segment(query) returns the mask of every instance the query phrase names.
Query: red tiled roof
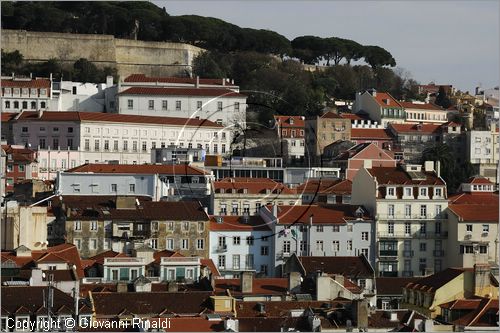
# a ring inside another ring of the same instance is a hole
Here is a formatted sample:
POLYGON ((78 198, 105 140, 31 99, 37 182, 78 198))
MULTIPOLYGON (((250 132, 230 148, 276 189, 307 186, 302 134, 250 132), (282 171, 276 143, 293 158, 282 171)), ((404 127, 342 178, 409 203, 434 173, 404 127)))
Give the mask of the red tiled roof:
POLYGON ((11 155, 11 160, 15 163, 31 163, 36 161, 36 150, 25 148, 24 147, 20 148, 14 147, 11 145, 2 145, 2 149, 6 152, 4 153, 11 155))
POLYGON ((390 132, 386 129, 382 129, 372 128, 374 129, 366 128, 352 128, 351 131, 351 139, 353 140, 366 139, 393 140, 393 137, 390 132))
POLYGON ((15 113, 1 112, 1 122, 7 122, 11 120, 16 117, 18 113, 15 113))
POLYGON ((131 87, 119 93, 119 95, 144 95, 177 96, 195 96, 218 97, 237 97, 244 98, 247 96, 240 93, 235 92, 229 89, 213 88, 171 88, 143 87, 131 87))
MULTIPOLYGON (((132 74, 124 79, 124 82, 128 82, 132 83, 137 82, 148 82, 153 83, 158 82, 163 83, 186 84, 196 84, 197 78, 177 77, 149 77, 144 74, 132 74)), ((218 85, 222 86, 223 81, 224 79, 215 79, 199 78, 199 83, 205 85, 218 85)), ((226 86, 237 87, 233 84, 227 79, 225 79, 225 84, 226 86)))
POLYGON ((124 257, 128 257, 126 254, 117 252, 110 250, 103 252, 96 255, 90 258, 92 260, 96 263, 103 265, 106 258, 124 257))
POLYGON ((316 179, 309 179, 304 183, 300 185, 296 188, 298 193, 312 194, 316 193, 321 194, 330 187, 339 183, 343 180, 340 179, 322 178, 316 179))
MULTIPOLYGON (((270 295, 283 294, 287 292, 288 286, 288 278, 253 278, 252 291, 250 294, 255 295, 270 295)), ((240 283, 240 279, 215 279, 215 293, 223 293, 227 290, 230 290, 233 295, 242 295, 240 283)))
POLYGON ((376 277, 376 283, 377 295, 402 295, 403 291, 401 290, 409 283, 417 281, 420 278, 416 277, 376 277))
POLYGON ((493 183, 488 179, 484 177, 476 176, 474 177, 470 177, 466 182, 466 183, 475 184, 484 184, 493 185, 493 183))
POLYGON ((459 299, 455 300, 445 303, 438 305, 442 308, 449 309, 461 310, 466 309, 470 310, 477 309, 483 299, 481 298, 472 298, 470 299, 459 299))
POLYGON ((304 128, 305 126, 305 122, 304 117, 300 116, 279 116, 275 115, 274 118, 277 123, 283 128, 298 128, 296 127, 304 128), (291 119, 293 119, 293 124, 291 123, 291 119))
POLYGON ((437 176, 435 172, 420 172, 426 176, 425 180, 412 180, 408 173, 407 173, 400 167, 374 167, 367 170, 372 176, 376 178, 379 185, 383 184, 400 185, 444 185, 444 182, 437 176))
POLYGON ((345 119, 356 120, 363 120, 367 119, 366 117, 362 117, 361 115, 349 113, 343 113, 339 115, 341 116, 340 117, 345 119))
POLYGON ((260 302, 254 301, 236 301, 236 311, 237 317, 258 317, 262 315, 258 305, 263 303, 266 317, 283 317, 288 316, 291 310, 303 309, 304 311, 309 308, 315 309, 316 308, 328 309, 343 308, 346 302, 329 301, 294 301, 291 300, 287 301, 264 301, 260 302), (328 307, 325 306, 327 303, 328 307))
POLYGON ((200 259, 200 261, 201 265, 208 268, 213 276, 216 277, 220 277, 221 275, 218 269, 214 263, 212 259, 200 259))
MULTIPOLYGON (((312 224, 344 224, 351 220, 357 220, 356 211, 360 206, 356 205, 339 204, 337 205, 297 205, 293 206, 283 205, 277 206, 279 224, 292 224, 297 223, 308 224, 310 220, 310 216, 313 215, 312 224)), ((363 220, 371 220, 366 210, 363 209, 363 220)), ((266 206, 266 207, 272 214, 272 207, 266 206)))
POLYGON ((222 220, 222 223, 217 223, 217 216, 211 216, 210 221, 210 230, 223 231, 270 231, 270 228, 264 221, 260 216, 249 216, 246 223, 243 216, 221 216, 222 220))
MULTIPOLYGON (((209 320, 203 317, 175 317, 173 318, 169 318, 169 326, 168 331, 173 332, 221 332, 225 330, 224 325, 224 320, 209 320)), ((161 320, 165 320, 163 317, 161 320)), ((154 321, 153 319, 149 321, 154 321)))
POLYGON ((160 264, 161 262, 161 258, 164 257, 184 257, 183 255, 177 252, 168 250, 164 250, 160 251, 156 251, 153 255, 154 261, 152 261, 156 264, 160 264))
POLYGON ((329 112, 325 112, 322 116, 321 114, 320 118, 331 119, 344 119, 340 115, 331 111, 327 111, 329 112))
POLYGON ((410 109, 416 109, 434 111, 447 111, 445 110, 444 110, 439 106, 429 103, 422 104, 418 103, 407 102, 401 101, 402 102, 398 102, 405 108, 410 109))
POLYGON ((479 192, 480 193, 474 192, 476 193, 460 193, 449 197, 449 203, 459 205, 463 204, 476 205, 495 205, 498 207, 499 196, 498 193, 494 193, 490 192, 483 193, 479 192))
POLYGON ((35 261, 38 263, 45 263, 50 262, 48 263, 59 262, 66 262, 67 260, 58 255, 54 253, 47 253, 35 261))
POLYGON ((400 124, 392 123, 388 125, 397 133, 413 133, 430 134, 439 133, 441 130, 441 125, 431 124, 400 124))
POLYGON ((80 122, 84 121, 95 122, 107 122, 130 123, 147 124, 168 125, 194 127, 213 127, 222 128, 222 125, 213 122, 205 119, 185 118, 172 117, 154 116, 131 115, 111 113, 89 112, 67 111, 44 111, 40 118, 38 112, 30 111, 25 111, 19 116, 18 121, 64 121, 71 121, 80 122))
POLYGON ((426 291, 435 291, 459 276, 464 273, 466 269, 462 268, 447 268, 447 269, 426 277, 424 277, 413 282, 408 283, 404 288, 410 289, 426 291))
POLYGON ((113 173, 136 174, 149 174, 172 175, 184 176, 185 175, 208 175, 211 173, 196 167, 183 164, 175 165, 143 164, 139 165, 129 164, 84 164, 68 170, 65 172, 104 173, 113 173))
POLYGON ((466 326, 473 327, 497 327, 498 325, 495 318, 497 318, 498 314, 499 304, 499 300, 497 299, 482 298, 476 308, 472 310, 463 316, 451 322, 456 325, 466 326))
POLYGON ((378 92, 376 92, 376 96, 372 96, 380 106, 385 107, 396 107, 401 108, 402 106, 397 100, 388 93, 378 92), (385 100, 389 100, 389 104, 386 103, 385 100))
POLYGON ((471 221, 494 222, 499 222, 499 206, 497 200, 496 204, 483 205, 475 204, 451 204, 447 207, 458 216, 459 216, 461 221, 471 221))
POLYGON ((45 88, 49 89, 50 87, 50 80, 47 79, 37 78, 29 80, 7 79, 2 78, 0 81, 0 87, 5 88, 3 87, 34 88, 45 88))
POLYGON ((257 178, 235 177, 230 178, 226 178, 213 182, 215 193, 221 193, 221 190, 224 189, 225 193, 230 193, 226 190, 236 191, 238 193, 244 193, 245 188, 248 194, 265 194, 266 190, 270 190, 272 193, 285 195, 286 194, 292 195, 297 193, 294 189, 289 188, 281 183, 275 181, 271 179, 265 178, 257 178))

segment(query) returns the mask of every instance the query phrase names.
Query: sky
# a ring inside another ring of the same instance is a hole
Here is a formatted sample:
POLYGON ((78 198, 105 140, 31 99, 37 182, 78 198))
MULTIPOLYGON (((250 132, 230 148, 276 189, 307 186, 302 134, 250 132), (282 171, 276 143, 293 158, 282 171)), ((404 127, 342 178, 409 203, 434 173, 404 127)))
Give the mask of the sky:
POLYGON ((490 88, 499 85, 500 69, 500 28, 499 24, 500 12, 499 0, 412 1, 407 0, 391 1, 306 1, 300 0, 282 1, 209 1, 175 1, 166 0, 152 2, 161 7, 165 7, 169 15, 186 15, 191 14, 218 18, 242 27, 274 30, 291 40, 298 36, 309 35, 328 37, 332 36, 351 39, 365 45, 378 45, 389 51, 396 60, 397 66, 405 70, 415 79, 421 83, 451 84, 460 90, 473 92, 476 86, 490 88))

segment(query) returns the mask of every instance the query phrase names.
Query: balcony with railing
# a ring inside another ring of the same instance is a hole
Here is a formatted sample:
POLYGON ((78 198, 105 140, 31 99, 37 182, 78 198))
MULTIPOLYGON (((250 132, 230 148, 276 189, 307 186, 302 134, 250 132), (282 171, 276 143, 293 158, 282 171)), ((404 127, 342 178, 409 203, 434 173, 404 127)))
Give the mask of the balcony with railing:
POLYGON ((291 252, 289 251, 281 251, 277 253, 277 257, 278 259, 282 259, 284 260, 290 257, 291 256, 291 252))
POLYGON ((382 257, 397 257, 398 255, 398 251, 396 250, 379 250, 379 256, 382 257))
POLYGON ((195 266, 200 265, 200 258, 198 257, 163 257, 162 256, 160 265, 165 266, 195 266))
POLYGON ((104 261, 104 266, 127 266, 125 267, 132 266, 141 266, 145 265, 145 258, 139 257, 115 257, 113 258, 105 258, 104 261))
POLYGON ((220 245, 215 248, 215 252, 218 253, 222 253, 227 252, 227 246, 225 243, 224 245, 220 245))
POLYGON ((398 233, 378 232, 377 234, 378 238, 401 239, 435 239, 435 238, 439 239, 443 239, 448 238, 448 231, 438 233, 432 232, 420 233, 422 232, 404 233, 398 233))

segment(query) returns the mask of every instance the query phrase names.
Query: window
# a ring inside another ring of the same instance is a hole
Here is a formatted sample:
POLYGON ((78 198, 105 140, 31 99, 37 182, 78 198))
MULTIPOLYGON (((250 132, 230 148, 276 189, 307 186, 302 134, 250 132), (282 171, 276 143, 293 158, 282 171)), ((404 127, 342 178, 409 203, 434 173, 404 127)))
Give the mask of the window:
POLYGON ((183 231, 189 231, 189 224, 190 226, 189 222, 186 221, 182 223, 182 227, 183 231))
POLYGON ((81 221, 75 221, 74 224, 74 230, 77 231, 81 231, 81 221))
POLYGON ((246 257, 246 261, 245 259, 246 265, 246 269, 253 269, 253 254, 247 254, 246 257))
POLYGON ((441 232, 441 222, 436 222, 435 225, 435 232, 438 236, 441 232))
POLYGON ((307 251, 307 241, 300 241, 300 251, 307 251))
POLYGON ((338 225, 334 225, 333 228, 333 232, 340 232, 340 226, 338 225))
POLYGON ((154 100, 148 100, 148 108, 149 110, 153 110, 154 108, 154 100))
POLYGON ((248 236, 246 239, 247 245, 252 246, 254 243, 254 237, 252 236, 248 236))
POLYGON ((485 233, 489 233, 489 225, 487 224, 483 224, 482 227, 482 232, 485 233))
POLYGON ((411 234, 411 222, 405 222, 405 235, 407 235, 407 236, 411 234))
POLYGON ((487 246, 485 245, 480 245, 479 248, 479 253, 484 254, 488 253, 487 250, 487 246))
POLYGON ((319 232, 323 232, 323 226, 316 226, 316 231, 319 232))
POLYGON ((100 147, 100 143, 99 140, 95 140, 94 145, 94 149, 95 151, 99 151, 100 147))
POLYGON ((109 151, 109 140, 105 140, 104 143, 104 149, 105 151, 109 151))
POLYGON ((425 252, 426 250, 426 243, 420 243, 420 247, 419 247, 421 252, 425 252))
POLYGON ((427 188, 420 188, 420 196, 427 196, 427 188))
POLYGON ((133 101, 132 99, 128 99, 127 102, 128 107, 129 111, 131 109, 133 109, 133 101))
POLYGON ((466 227, 466 232, 471 233, 473 230, 473 225, 471 224, 467 224, 466 227))
POLYGON ((168 108, 168 101, 166 100, 162 100, 162 110, 167 110, 168 108))
POLYGON ((361 250, 361 254, 365 256, 367 259, 369 254, 369 249, 367 248, 362 248, 361 250))
POLYGON ((425 205, 421 205, 420 208, 420 216, 425 218, 426 216, 427 218, 427 206, 425 205))
POLYGON ((5 103, 5 107, 6 109, 10 109, 10 101, 6 101, 5 103))
POLYGON ((223 107, 223 105, 222 101, 218 101, 217 104, 217 111, 222 111, 223 107))
POLYGON ((352 251, 352 242, 353 244, 352 240, 348 240, 347 243, 347 251, 352 251))
POLYGON ((75 246, 80 250, 81 248, 81 239, 74 239, 75 246))
POLYGON ((132 148, 134 152, 137 152, 138 148, 138 143, 137 141, 133 141, 133 148, 132 148))
POLYGON ((204 250, 204 239, 197 239, 196 248, 198 250, 204 250))
POLYGON ((421 235, 425 235, 426 233, 426 222, 421 222, 420 225, 420 233, 421 235))
POLYGON ((223 269, 225 268, 225 264, 226 260, 225 255, 219 255, 218 258, 218 267, 223 269))
POLYGON ((197 101, 197 109, 202 110, 202 105, 203 105, 202 101, 197 101))
POLYGON ((154 238, 150 240, 150 247, 153 249, 157 249, 158 241, 156 238, 154 238))
POLYGON ((261 207, 261 203, 259 202, 258 201, 255 205, 256 214, 257 213, 258 213, 261 207))
POLYGON ((135 193, 135 184, 129 184, 129 192, 135 193))
POLYGON ((97 221, 91 221, 91 226, 90 230, 92 231, 96 231, 98 229, 97 225, 97 221))
POLYGON ((353 225, 351 224, 347 224, 347 232, 352 232, 353 230, 353 225))
POLYGON ((129 141, 125 140, 123 142, 123 151, 128 151, 128 142, 129 141))
POLYGON ((410 218, 411 216, 411 204, 406 204, 405 207, 405 216, 406 218, 410 218))
POLYGON ((198 222, 198 231, 202 232, 203 230, 204 232, 205 227, 204 222, 198 222))
POLYGON ((240 255, 233 255, 232 258, 233 259, 232 266, 233 269, 240 269, 240 255))
POLYGON ((388 222, 388 233, 389 235, 393 235, 394 233, 394 223, 392 222, 388 222))
POLYGON ((361 239, 365 241, 368 241, 369 233, 367 232, 362 232, 361 235, 362 236, 361 239))
POLYGON ((39 145, 41 149, 45 149, 46 147, 46 142, 45 138, 40 138, 39 141, 39 145))
POLYGON ((147 151, 147 143, 148 142, 144 141, 142 143, 142 151, 145 152, 147 151))
POLYGON ((337 252, 340 251, 340 241, 336 240, 335 239, 332 243, 332 246, 333 252, 337 252))
POLYGON ((89 246, 90 250, 94 250, 97 249, 97 239, 92 239, 90 240, 90 244, 89 246))
POLYGON ((181 240, 181 250, 188 250, 189 248, 189 239, 184 238, 184 239, 181 240))
MULTIPOLYGON (((21 164, 18 165, 19 172, 24 172, 25 170, 25 165, 21 164)), ((63 169, 65 168, 63 164, 63 169)), ((64 159, 63 162, 65 161, 64 159)))
POLYGON ((435 196, 437 197, 441 197, 442 195, 442 189, 440 188, 435 188, 435 196))
POLYGON ((14 101, 13 105, 14 103, 14 108, 17 109, 19 108, 19 102, 18 101, 14 101))
POLYGON ((176 111, 180 111, 181 109, 181 100, 180 102, 179 100, 175 102, 176 106, 176 111))
POLYGON ((389 218, 393 218, 394 216, 394 206, 393 204, 389 204, 388 207, 388 216, 389 218))
POLYGON ((387 190, 388 197, 389 196, 394 197, 395 195, 395 188, 393 187, 389 187, 387 190))
POLYGON ((119 145, 118 140, 114 140, 113 146, 113 150, 116 151, 118 151, 119 147, 118 149, 119 145))
POLYGON ((233 245, 240 245, 241 239, 241 237, 240 236, 236 236, 234 237, 233 238, 233 245))
POLYGON ((436 205, 435 207, 435 211, 436 217, 440 217, 442 210, 441 205, 436 205))
POLYGON ((283 253, 290 253, 290 241, 284 241, 283 244, 283 253))
POLYGON ((27 101, 23 101, 22 103, 23 109, 27 109, 28 107, 28 102, 27 101))
POLYGON ((166 241, 166 249, 169 250, 174 250, 174 239, 172 238, 167 238, 166 241))

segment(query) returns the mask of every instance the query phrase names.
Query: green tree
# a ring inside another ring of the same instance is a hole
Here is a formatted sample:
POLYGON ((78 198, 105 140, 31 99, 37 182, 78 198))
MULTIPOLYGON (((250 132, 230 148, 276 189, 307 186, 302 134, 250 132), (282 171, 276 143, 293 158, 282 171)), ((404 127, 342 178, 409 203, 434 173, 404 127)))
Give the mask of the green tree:
POLYGON ((307 64, 316 64, 325 54, 325 43, 323 39, 319 37, 315 36, 300 36, 291 41, 291 45, 293 49, 293 55, 307 64))
POLYGON ((2 48, 1 53, 1 60, 2 68, 1 72, 5 75, 9 75, 14 72, 14 73, 18 71, 23 62, 23 55, 17 50, 10 52, 5 52, 2 48))
POLYGON ((384 66, 389 66, 393 67, 396 65, 396 61, 388 51, 378 46, 364 46, 363 51, 365 62, 369 64, 373 69, 384 66))
POLYGON ((446 109, 450 107, 451 106, 451 102, 445 91, 443 86, 440 86, 434 102, 435 104, 440 106, 446 109))
POLYGON ((100 74, 96 66, 91 62, 84 58, 81 58, 75 62, 73 66, 74 71, 74 75, 73 80, 83 82, 99 82, 99 78, 100 74))

